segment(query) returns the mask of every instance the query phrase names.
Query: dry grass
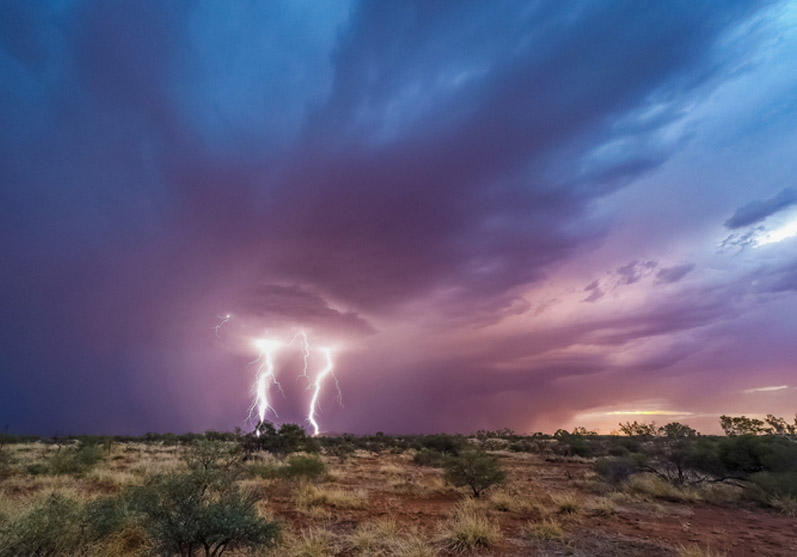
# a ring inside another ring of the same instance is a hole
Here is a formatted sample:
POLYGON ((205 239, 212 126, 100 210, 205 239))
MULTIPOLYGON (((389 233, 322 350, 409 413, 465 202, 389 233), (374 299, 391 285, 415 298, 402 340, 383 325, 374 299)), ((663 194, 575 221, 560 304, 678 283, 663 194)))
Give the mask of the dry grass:
POLYGON ((780 496, 774 496, 769 498, 768 502, 770 505, 781 513, 789 517, 797 517, 797 498, 787 495, 780 496))
POLYGON ((489 501, 495 509, 504 512, 510 512, 522 514, 543 514, 539 504, 528 497, 514 490, 505 488, 494 491, 490 494, 489 501))
POLYGON ((694 489, 678 487, 660 478, 650 474, 639 474, 630 478, 625 486, 629 493, 667 501, 687 503, 694 503, 701 500, 699 492, 694 489))
POLYGON ((566 494, 560 495, 553 497, 554 502, 558 513, 563 514, 577 514, 580 509, 579 499, 573 494, 568 493, 566 494))
POLYGON ((465 503, 457 506, 451 518, 442 524, 440 535, 441 541, 448 550, 458 552, 471 551, 493 547, 504 538, 499 525, 488 518, 484 512, 474 504, 465 503))
POLYGON ((609 516, 617 513, 617 506, 609 497, 598 497, 589 501, 586 507, 589 512, 598 516, 609 516))
POLYGON ((302 530, 299 534, 287 536, 284 543, 273 554, 286 557, 326 557, 335 555, 341 550, 341 544, 335 533, 327 529, 318 527, 313 527, 302 530))
POLYGON ((337 488, 322 487, 305 483, 301 483, 294 491, 294 502, 298 508, 305 510, 318 506, 324 506, 342 509, 358 509, 364 506, 367 498, 365 492, 361 490, 354 491, 337 488))
POLYGON ((545 541, 558 541, 564 539, 564 533, 559 523, 553 519, 548 519, 538 522, 530 522, 523 528, 522 532, 525 537, 536 540, 545 541))
POLYGON ((725 557, 726 554, 722 552, 713 550, 709 548, 703 548, 697 545, 685 546, 681 545, 676 548, 676 553, 678 557, 725 557))
POLYGON ((430 557, 437 554, 434 548, 413 531, 407 532, 406 527, 402 527, 394 518, 388 518, 373 522, 360 524, 355 531, 349 538, 348 547, 356 554, 365 556, 418 557, 430 557))
POLYGON ((411 534, 397 540, 391 549, 391 555, 394 557, 433 557, 437 555, 437 552, 432 545, 416 534, 411 534))

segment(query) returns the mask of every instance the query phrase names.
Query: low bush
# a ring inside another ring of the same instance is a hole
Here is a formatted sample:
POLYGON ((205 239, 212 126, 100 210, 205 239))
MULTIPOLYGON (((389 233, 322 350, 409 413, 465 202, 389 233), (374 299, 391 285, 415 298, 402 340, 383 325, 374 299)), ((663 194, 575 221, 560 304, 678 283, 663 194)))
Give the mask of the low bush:
POLYGON ((311 455, 298 455, 290 458, 287 464, 279 469, 280 475, 290 478, 299 478, 315 480, 325 476, 327 472, 326 466, 322 460, 317 456, 311 455))
POLYGON ((419 466, 425 466, 441 468, 444 467, 449 457, 438 451, 430 449, 419 449, 413 457, 413 463, 419 466))
POLYGON ((0 557, 11 557, 25 555, 74 555, 86 543, 82 529, 83 509, 78 502, 58 494, 54 494, 19 517, 5 524, 0 527, 0 557))
POLYGON ((470 487, 474 497, 478 498, 485 490, 494 485, 503 482, 505 475, 496 458, 480 450, 469 449, 461 452, 457 457, 449 458, 445 464, 445 476, 446 480, 457 487, 466 486, 470 487))
POLYGON ((624 482, 633 474, 638 471, 638 464, 632 459, 625 457, 604 457, 596 460, 593 466, 593 470, 603 479, 612 484, 618 484, 624 482))
POLYGON ((77 446, 63 447, 59 449, 46 461, 45 465, 47 473, 56 474, 63 474, 80 475, 84 474, 90 470, 104 458, 103 451, 101 447, 95 444, 79 443, 77 446))
POLYGON ((144 524, 150 535, 164 553, 190 555, 199 550, 203 550, 206 556, 221 555, 224 551, 258 546, 269 546, 275 542, 279 533, 276 523, 267 521, 259 517, 255 507, 256 499, 243 493, 230 482, 213 485, 207 483, 203 474, 187 473, 156 477, 146 485, 134 491, 132 507, 144 516, 144 524))
POLYGON ((0 480, 1 480, 11 475, 12 471, 12 459, 10 454, 3 444, 0 444, 0 480))

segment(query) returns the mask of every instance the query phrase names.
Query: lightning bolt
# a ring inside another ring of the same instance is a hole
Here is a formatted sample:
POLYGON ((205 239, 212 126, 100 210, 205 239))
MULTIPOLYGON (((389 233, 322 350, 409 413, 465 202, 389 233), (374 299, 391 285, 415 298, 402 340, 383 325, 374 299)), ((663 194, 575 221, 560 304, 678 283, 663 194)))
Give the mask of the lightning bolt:
POLYGON ((226 315, 221 315, 217 317, 221 320, 214 328, 216 336, 218 339, 220 330, 223 326, 225 324, 232 318, 231 314, 224 314, 226 315))
POLYGON ((342 395, 337 378, 334 373, 334 366, 332 358, 332 352, 330 348, 323 348, 320 350, 324 353, 326 361, 325 367, 318 372, 313 383, 313 394, 311 398, 307 418, 313 428, 313 436, 318 436, 320 429, 316 419, 316 413, 319 406, 318 400, 323 383, 327 376, 331 375, 334 379, 338 394, 338 401, 342 406, 342 395))
MULTIPOLYGON (((269 389, 271 384, 275 384, 282 393, 282 388, 276 377, 273 359, 273 353, 282 345, 278 341, 267 339, 259 339, 254 343, 259 350, 259 357, 253 362, 258 364, 255 383, 255 396, 249 411, 248 421, 256 410, 258 418, 258 425, 264 421, 269 410, 273 412, 276 417, 276 412, 270 404, 269 397, 269 389)), ((257 429, 255 433, 259 436, 257 429)))

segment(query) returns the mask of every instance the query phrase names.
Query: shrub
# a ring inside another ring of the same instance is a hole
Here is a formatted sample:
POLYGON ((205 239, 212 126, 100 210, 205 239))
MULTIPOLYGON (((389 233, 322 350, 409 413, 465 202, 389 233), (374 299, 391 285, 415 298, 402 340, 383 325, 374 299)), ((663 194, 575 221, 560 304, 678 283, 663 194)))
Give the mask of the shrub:
POLYGON ((89 533, 95 539, 99 539, 108 536, 122 528, 130 518, 131 513, 126 505, 127 501, 122 497, 111 497, 98 499, 89 503, 86 508, 85 518, 89 533))
POLYGON ((0 443, 0 480, 1 480, 11 475, 12 469, 12 461, 11 456, 8 451, 2 443, 0 443))
POLYGON ((208 439, 199 439, 192 442, 184 451, 182 457, 189 469, 197 471, 222 470, 231 470, 240 464, 241 456, 241 452, 240 447, 234 444, 216 440, 208 439))
POLYGON ((345 441, 341 441, 333 444, 327 447, 326 451, 328 455, 336 457, 342 462, 348 459, 355 451, 355 447, 352 443, 345 441))
POLYGON ((326 475, 327 471, 324 462, 318 456, 310 455, 298 455, 290 458, 287 465, 280 469, 280 474, 286 477, 293 478, 305 478, 314 480, 326 475))
POLYGON ((558 442, 557 448, 560 453, 566 456, 590 457, 594 454, 596 446, 581 433, 570 433, 560 428, 554 435, 558 442))
POLYGON ((242 437, 239 442, 244 452, 250 454, 259 450, 264 450, 276 455, 281 456, 300 451, 311 452, 319 452, 319 445, 316 439, 309 437, 300 425, 287 423, 282 425, 278 430, 269 422, 261 422, 257 427, 255 432, 242 437))
POLYGON ((612 484, 618 484, 627 480, 633 474, 638 471, 638 465, 631 459, 623 457, 615 457, 613 458, 601 458, 595 461, 593 465, 593 470, 602 478, 612 484))
POLYGON ((25 555, 65 555, 76 554, 85 541, 81 532, 82 510, 80 503, 57 494, 53 495, 20 517, 4 526, 0 536, 0 557, 25 555))
POLYGON ((448 457, 441 452, 430 449, 420 449, 415 454, 413 458, 414 464, 421 466, 437 467, 440 468, 445 466, 448 457))
POLYGON ((61 447, 54 455, 50 457, 46 463, 47 472, 55 474, 67 474, 80 475, 87 472, 103 459, 103 452, 101 447, 95 444, 81 443, 74 447, 61 447))
POLYGON ((255 507, 256 499, 245 495, 230 482, 216 486, 207 483, 203 474, 188 473, 157 477, 135 492, 134 507, 145 516, 145 525, 150 535, 164 552, 190 555, 201 548, 206 556, 220 555, 224 550, 273 544, 279 533, 278 525, 258 517, 255 507))
POLYGON ((496 458, 482 451, 471 449, 460 453, 458 457, 449 458, 445 465, 445 479, 457 487, 466 486, 471 488, 474 497, 479 498, 481 493, 493 485, 503 482, 505 476, 496 458))

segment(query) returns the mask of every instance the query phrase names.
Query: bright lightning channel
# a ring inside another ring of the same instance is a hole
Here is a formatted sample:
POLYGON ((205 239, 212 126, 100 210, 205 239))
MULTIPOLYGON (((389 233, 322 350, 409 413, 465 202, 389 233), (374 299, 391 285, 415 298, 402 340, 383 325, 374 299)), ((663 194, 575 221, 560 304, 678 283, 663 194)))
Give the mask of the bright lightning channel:
MULTIPOLYGON (((278 341, 271 339, 257 339, 255 345, 259 351, 258 359, 254 361, 259 363, 256 376, 255 385, 255 397, 249 412, 250 417, 256 409, 259 422, 258 420, 258 425, 264 421, 269 410, 278 415, 269 402, 269 389, 271 384, 275 384, 282 393, 282 388, 276 377, 273 359, 273 354, 282 344, 278 341)), ((256 435, 259 436, 259 431, 256 429, 256 435)))
POLYGON ((313 436, 318 436, 320 429, 316 419, 316 413, 319 405, 318 400, 322 386, 326 377, 330 375, 333 377, 338 393, 338 400, 342 405, 342 396, 337 378, 334 373, 334 366, 332 358, 332 352, 330 348, 323 348, 320 350, 324 353, 326 361, 325 367, 320 370, 316 376, 313 386, 314 388, 309 407, 307 418, 313 428, 313 436))

